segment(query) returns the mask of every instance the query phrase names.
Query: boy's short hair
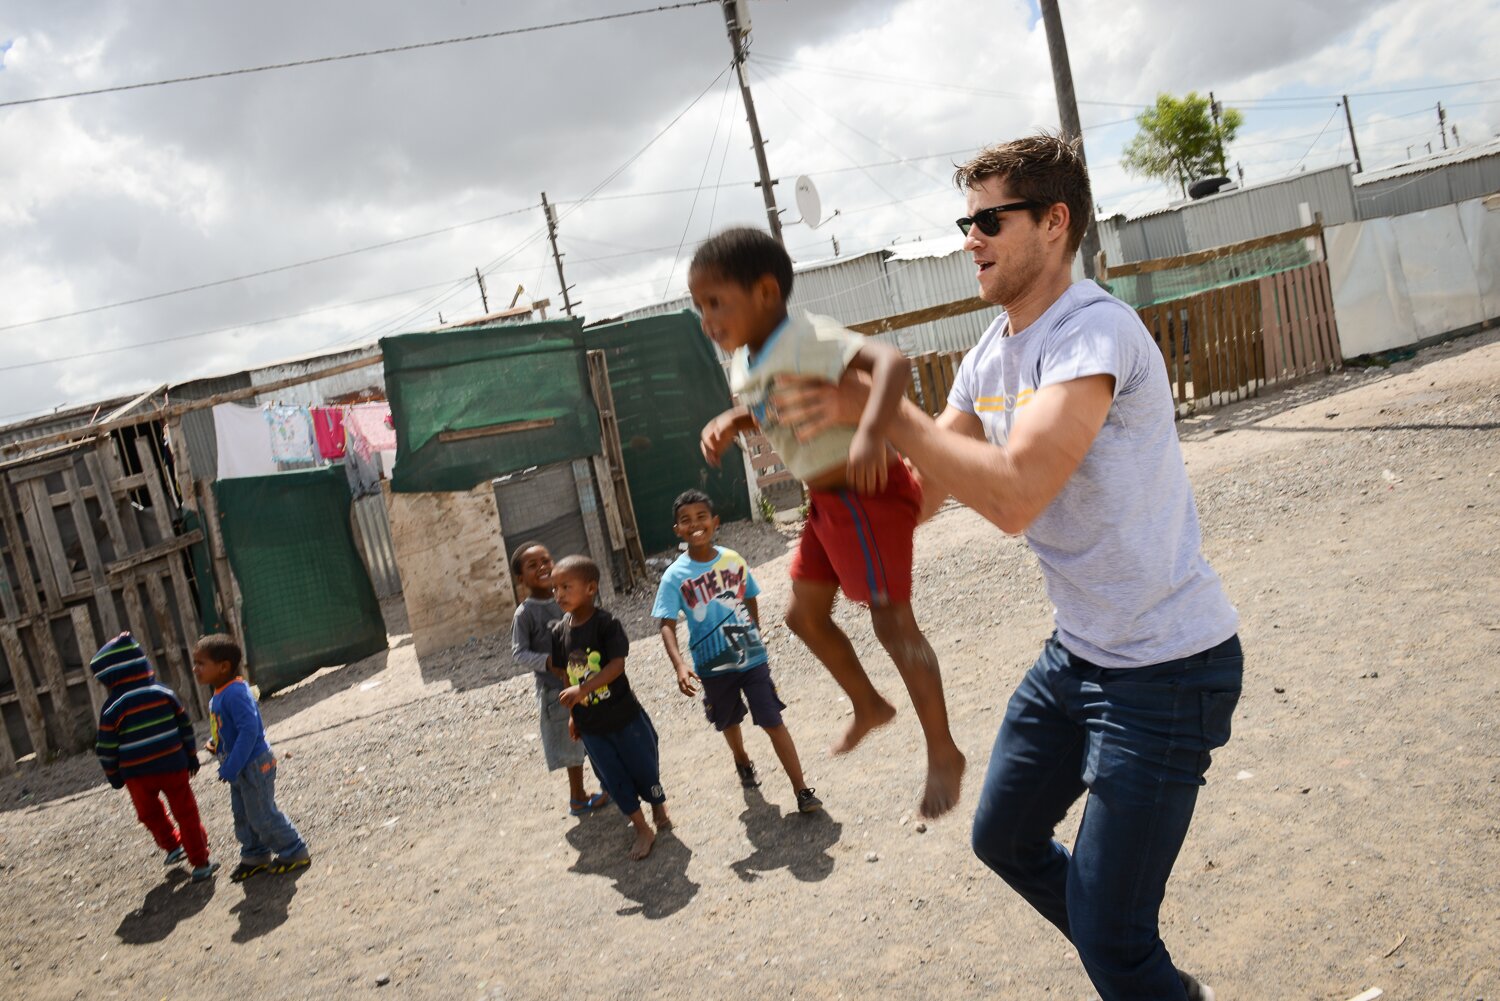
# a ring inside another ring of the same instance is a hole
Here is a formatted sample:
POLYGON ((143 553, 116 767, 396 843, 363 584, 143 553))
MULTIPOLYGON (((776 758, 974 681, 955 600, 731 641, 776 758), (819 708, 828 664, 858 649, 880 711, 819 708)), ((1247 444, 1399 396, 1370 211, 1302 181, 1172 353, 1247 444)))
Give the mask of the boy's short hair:
POLYGON ((693 504, 704 504, 708 509, 711 516, 716 514, 714 503, 710 496, 703 491, 695 488, 691 488, 679 494, 673 502, 673 519, 675 523, 681 508, 693 504))
POLYGON ((242 647, 230 636, 222 633, 202 636, 195 644, 194 649, 213 661, 228 663, 235 674, 239 673, 243 657, 242 647))
POLYGON ((536 540, 532 540, 523 543, 514 550, 510 558, 510 566, 514 575, 520 578, 522 571, 522 561, 525 554, 533 548, 545 548, 545 544, 536 540))
POLYGON ((776 279, 784 302, 791 296, 794 279, 793 263, 785 248, 766 231, 750 227, 733 227, 714 235, 699 246, 693 257, 689 271, 711 271, 747 289, 763 276, 770 274, 776 279))
POLYGON ((580 577, 586 582, 598 584, 601 578, 600 571, 597 564, 588 557, 580 555, 571 555, 564 558, 554 564, 553 576, 563 575, 580 577))
POLYGON ((1069 208, 1068 252, 1075 253, 1081 244, 1093 212, 1090 180, 1082 155, 1081 140, 1064 138, 1057 134, 1044 131, 1033 135, 986 147, 971 159, 955 169, 954 182, 959 189, 973 189, 988 178, 997 177, 1007 184, 1015 199, 1041 202, 1043 207, 1029 210, 1033 219, 1040 223, 1048 207, 1059 202, 1069 208))

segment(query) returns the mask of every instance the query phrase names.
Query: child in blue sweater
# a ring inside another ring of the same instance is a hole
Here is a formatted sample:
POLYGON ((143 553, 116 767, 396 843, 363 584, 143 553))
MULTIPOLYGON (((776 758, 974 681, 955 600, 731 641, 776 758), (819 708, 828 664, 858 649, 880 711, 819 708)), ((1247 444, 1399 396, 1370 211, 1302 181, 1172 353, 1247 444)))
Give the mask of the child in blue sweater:
POLYGON ((243 655, 240 646, 231 637, 221 634, 202 637, 193 650, 193 671, 198 681, 214 690, 210 703, 212 735, 208 750, 219 755, 219 779, 230 784, 235 834, 241 845, 241 861, 230 877, 239 883, 262 872, 285 873, 308 866, 311 853, 299 833, 275 803, 276 760, 267 741, 255 697, 240 672, 243 655))

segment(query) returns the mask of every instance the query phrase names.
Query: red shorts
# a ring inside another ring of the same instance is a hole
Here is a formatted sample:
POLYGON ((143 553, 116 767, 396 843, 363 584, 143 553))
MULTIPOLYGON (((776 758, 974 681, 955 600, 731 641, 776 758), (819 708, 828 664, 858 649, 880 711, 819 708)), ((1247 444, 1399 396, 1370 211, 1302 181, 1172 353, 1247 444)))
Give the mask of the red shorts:
POLYGON ((913 539, 920 515, 921 493, 905 464, 898 460, 889 465, 887 488, 876 494, 859 494, 849 490, 809 490, 809 516, 790 569, 791 579, 836 584, 850 601, 877 606, 909 603, 911 594, 913 539))

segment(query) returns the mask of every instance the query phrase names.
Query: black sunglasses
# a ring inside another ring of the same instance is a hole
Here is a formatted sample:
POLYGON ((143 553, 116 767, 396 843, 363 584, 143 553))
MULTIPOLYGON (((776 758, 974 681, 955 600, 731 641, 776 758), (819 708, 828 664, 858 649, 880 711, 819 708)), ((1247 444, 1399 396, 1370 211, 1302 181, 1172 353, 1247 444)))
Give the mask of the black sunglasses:
POLYGON ((971 217, 959 218, 956 223, 962 234, 968 236, 971 228, 977 226, 984 235, 991 237, 999 235, 1001 224, 1001 213, 1043 207, 1044 203, 1032 200, 1023 200, 991 207, 981 210, 971 217))

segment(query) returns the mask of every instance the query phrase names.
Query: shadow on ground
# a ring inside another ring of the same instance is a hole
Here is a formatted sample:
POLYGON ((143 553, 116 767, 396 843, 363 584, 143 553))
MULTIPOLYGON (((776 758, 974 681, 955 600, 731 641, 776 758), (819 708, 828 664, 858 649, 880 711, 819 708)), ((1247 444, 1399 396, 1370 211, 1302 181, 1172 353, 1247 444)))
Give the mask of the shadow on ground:
POLYGON ((237 943, 247 943, 279 927, 288 919, 290 902, 297 891, 297 883, 309 870, 305 868, 281 875, 265 873, 253 877, 239 885, 244 891, 244 898, 229 909, 239 917, 239 927, 230 938, 237 943))
POLYGON ((128 912, 121 921, 115 932, 120 941, 128 945, 143 945, 160 942, 170 936, 179 923, 201 912, 214 895, 216 878, 194 884, 186 870, 175 867, 167 873, 163 882, 149 891, 139 907, 128 912))
POLYGON ((616 911, 621 916, 639 915, 652 920, 668 917, 687 906, 701 888, 686 876, 693 851, 677 838, 675 830, 659 833, 650 857, 640 861, 630 860, 626 854, 633 841, 632 831, 612 806, 602 815, 591 815, 568 831, 566 838, 580 854, 570 871, 582 874, 603 876, 613 881, 615 889, 631 903, 616 911))
POLYGON ((842 826, 824 810, 809 814, 793 813, 783 816, 778 807, 766 801, 758 788, 748 788, 743 791, 747 809, 739 815, 754 850, 748 857, 732 862, 730 867, 743 882, 755 882, 761 874, 784 868, 800 882, 814 882, 826 879, 834 869, 834 860, 828 850, 840 840, 842 826))

